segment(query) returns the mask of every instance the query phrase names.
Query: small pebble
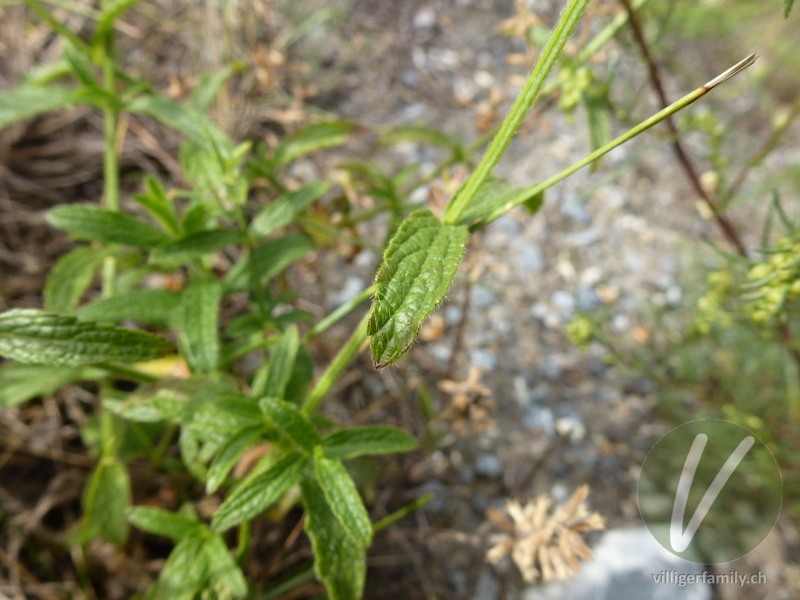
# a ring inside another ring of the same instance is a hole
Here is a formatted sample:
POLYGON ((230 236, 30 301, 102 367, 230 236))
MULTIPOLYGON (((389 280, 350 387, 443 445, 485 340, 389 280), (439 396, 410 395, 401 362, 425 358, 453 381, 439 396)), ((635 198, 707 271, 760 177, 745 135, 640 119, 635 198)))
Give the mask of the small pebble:
POLYGON ((475 469, 476 474, 482 477, 494 477, 499 476, 502 472, 502 466, 497 456, 490 453, 483 453, 476 458, 475 469))

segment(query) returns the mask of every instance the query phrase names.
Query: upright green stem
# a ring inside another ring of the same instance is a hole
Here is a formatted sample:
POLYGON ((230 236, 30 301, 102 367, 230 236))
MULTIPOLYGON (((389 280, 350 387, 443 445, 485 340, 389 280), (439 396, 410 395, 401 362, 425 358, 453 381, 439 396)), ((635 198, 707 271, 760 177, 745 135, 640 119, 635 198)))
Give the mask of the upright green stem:
POLYGON ((302 412, 307 416, 313 414, 324 399, 332 386, 341 375, 349 363, 356 355, 360 347, 367 338, 367 330, 369 318, 369 312, 363 318, 356 329, 329 366, 307 398, 302 408, 302 412))
MULTIPOLYGON (((120 206, 119 191, 119 167, 116 149, 118 124, 118 112, 114 106, 107 106, 103 109, 104 125, 104 205, 107 210, 114 212, 119 211, 120 206)), ((102 64, 104 80, 104 89, 112 95, 116 95, 116 75, 114 65, 113 38, 113 29, 109 29, 103 44, 102 64)), ((113 255, 104 259, 102 277, 102 294, 104 298, 113 297, 116 277, 116 259, 113 255)))
POLYGON ((375 290, 375 286, 371 285, 354 298, 346 302, 332 312, 311 329, 305 339, 310 339, 319 335, 325 331, 335 323, 348 314, 362 302, 374 294, 375 290))
POLYGON ((525 116, 534 103, 547 77, 562 53, 563 49, 587 6, 590 0, 570 0, 531 73, 523 89, 503 122, 497 135, 460 193, 452 199, 448 205, 443 219, 445 223, 452 224, 457 223, 462 213, 466 209, 481 186, 489 176, 510 143, 525 116))
POLYGON ((752 65, 756 58, 754 53, 716 78, 685 96, 605 145, 599 148, 574 164, 541 183, 519 190, 518 194, 488 215, 485 219, 471 227, 472 232, 479 229, 501 216, 515 207, 522 204, 606 154, 610 151, 654 126, 675 113, 681 110, 707 93, 712 89, 752 65))

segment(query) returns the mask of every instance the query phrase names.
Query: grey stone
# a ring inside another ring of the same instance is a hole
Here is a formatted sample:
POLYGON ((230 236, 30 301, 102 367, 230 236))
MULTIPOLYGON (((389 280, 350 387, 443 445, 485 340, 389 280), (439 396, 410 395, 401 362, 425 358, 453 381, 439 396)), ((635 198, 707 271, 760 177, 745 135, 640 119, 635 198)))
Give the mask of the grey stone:
POLYGON ((544 256, 539 246, 532 243, 525 243, 521 247, 517 256, 517 263, 522 270, 533 273, 540 273, 544 268, 544 256))
POLYGON ((428 345, 427 350, 436 361, 442 364, 446 364, 450 359, 452 351, 451 345, 443 342, 439 342, 428 345))
POLYGON ((401 80, 404 85, 409 88, 415 88, 419 83, 420 79, 417 73, 411 69, 407 69, 402 72, 401 76, 401 80))
POLYGON ((475 348, 470 351, 470 359, 473 364, 483 371, 492 371, 498 366, 498 359, 496 354, 488 350, 481 348, 475 348))
POLYGON ((558 309, 563 319, 568 320, 571 318, 574 313, 576 301, 573 295, 563 290, 557 290, 552 294, 551 299, 552 304, 558 309))
POLYGON ((360 294, 367 286, 363 279, 355 275, 350 275, 345 281, 343 286, 340 290, 329 295, 328 302, 328 308, 332 310, 351 300, 360 294))
POLYGON ((438 514, 444 511, 447 505, 447 500, 446 495, 447 487, 443 482, 433 479, 427 481, 418 488, 420 497, 433 493, 435 497, 423 506, 423 510, 430 514, 438 514))
POLYGON ((502 466, 499 459, 495 454, 489 453, 482 453, 477 458, 475 464, 475 470, 476 474, 482 477, 494 477, 499 476, 502 472, 502 466))
POLYGON ((557 381, 561 379, 563 371, 561 366, 558 361, 553 358, 547 358, 540 366, 540 374, 546 379, 550 381, 557 381))
POLYGON ((480 575, 473 595, 471 600, 496 600, 499 598, 500 590, 499 584, 489 569, 484 569, 480 575))
POLYGON ((444 311, 446 323, 450 326, 457 326, 461 320, 462 312, 462 308, 456 305, 452 305, 446 307, 444 311))
POLYGON ((656 583, 654 578, 666 571, 674 571, 681 576, 702 574, 703 566, 676 557, 661 547, 646 528, 612 530, 605 533, 594 550, 594 559, 583 563, 577 575, 567 582, 557 582, 528 588, 522 595, 522 600, 562 600, 566 598, 573 600, 712 600, 712 588, 706 583, 692 583, 682 587, 677 583, 656 583))
POLYGON ((417 29, 431 29, 436 23, 436 15, 434 11, 431 7, 424 7, 417 11, 413 20, 414 27, 417 29))
POLYGON ((591 216, 583 203, 579 201, 577 196, 572 194, 568 194, 561 203, 561 212, 576 223, 583 226, 588 225, 591 221, 591 216))
POLYGON ((472 291, 472 303, 476 308, 485 309, 493 305, 496 301, 496 296, 491 290, 483 286, 476 285, 472 291))
POLYGON ((590 228, 585 230, 568 235, 567 238, 568 243, 577 247, 583 247, 591 245, 601 240, 602 235, 598 229, 590 228))
POLYGON ((588 285, 577 285, 575 295, 579 309, 586 312, 592 312, 601 306, 602 302, 594 288, 588 285))
POLYGON ((522 423, 524 427, 540 431, 550 438, 554 437, 556 432, 555 421, 552 411, 548 408, 533 403, 526 412, 523 418, 522 423))

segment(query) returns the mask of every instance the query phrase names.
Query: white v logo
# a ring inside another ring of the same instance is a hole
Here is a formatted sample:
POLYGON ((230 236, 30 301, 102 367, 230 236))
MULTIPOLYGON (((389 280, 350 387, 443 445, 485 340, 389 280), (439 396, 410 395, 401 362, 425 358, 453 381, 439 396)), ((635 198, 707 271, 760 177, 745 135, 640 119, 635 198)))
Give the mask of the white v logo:
POLYGON ((704 434, 698 434, 695 438, 686 459, 677 488, 670 526, 670 543, 675 552, 683 552, 688 547, 702 522, 722 489, 734 471, 755 442, 753 435, 743 439, 729 457, 716 476, 698 505, 685 531, 681 531, 689 494, 698 464, 708 440, 708 436, 704 434))

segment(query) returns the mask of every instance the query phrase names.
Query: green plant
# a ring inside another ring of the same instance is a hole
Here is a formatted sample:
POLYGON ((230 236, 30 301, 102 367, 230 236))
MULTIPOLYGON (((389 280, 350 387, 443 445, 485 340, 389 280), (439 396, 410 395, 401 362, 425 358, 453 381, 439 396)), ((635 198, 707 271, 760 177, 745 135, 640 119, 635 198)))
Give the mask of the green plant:
MULTIPOLYGON (((344 428, 316 414, 332 387, 368 339, 376 367, 393 364, 412 346, 423 322, 444 297, 458 269, 469 235, 519 205, 537 211, 546 189, 694 101, 753 62, 753 56, 617 138, 601 144, 584 159, 539 184, 510 191, 491 174, 561 55, 590 0, 570 0, 524 87, 472 175, 450 199, 441 218, 428 208, 411 206, 406 196, 426 178, 412 180, 414 168, 390 178, 372 165, 348 165, 348 173, 383 201, 371 214, 353 216, 339 229, 317 224, 304 214, 313 203, 333 192, 329 182, 317 182, 292 190, 283 182, 286 166, 307 153, 344 144, 357 127, 341 120, 306 124, 272 148, 235 144, 204 112, 232 69, 207 78, 188 103, 180 104, 157 94, 149 83, 126 74, 114 60, 114 22, 135 0, 105 1, 90 42, 84 41, 55 20, 37 0, 25 2, 70 43, 62 61, 0 96, 0 127, 53 109, 84 104, 102 111, 104 122, 104 207, 71 203, 51 210, 49 223, 85 243, 58 260, 44 288, 44 310, 18 309, 0 314, 0 355, 13 360, 0 368, 4 405, 13 405, 75 381, 96 380, 102 402, 99 417, 85 428, 84 439, 95 448, 99 459, 83 496, 84 518, 76 542, 84 544, 99 535, 119 544, 127 538, 127 523, 177 541, 150 598, 244 597, 251 591, 240 567, 250 547, 250 520, 271 509, 278 518, 300 501, 306 511, 305 525, 314 553, 314 572, 333 600, 360 598, 372 534, 419 503, 373 525, 355 484, 342 461, 364 455, 389 454, 415 449, 415 438, 391 426, 344 428), (304 311, 280 309, 293 293, 273 293, 272 280, 315 247, 308 236, 285 231, 294 224, 344 237, 342 230, 385 210, 391 214, 388 241, 374 286, 301 335, 304 311), (117 141, 121 113, 150 116, 185 135, 179 158, 190 190, 168 189, 155 177, 145 177, 143 193, 132 196, 146 219, 121 211, 117 141), (188 505, 176 513, 148 507, 130 508, 132 493, 126 462, 144 453, 161 469, 187 469, 212 494, 228 483, 232 488, 207 525, 188 505), (372 307, 316 383, 307 343, 374 293, 372 307), (247 450, 266 443, 270 449, 244 478, 235 482, 229 473, 247 450), (244 293, 248 308, 221 328, 220 309, 227 298, 244 293), (176 274, 186 279, 180 290, 146 287, 147 274, 176 274), (243 375, 234 367, 238 358, 260 351, 267 357, 253 375, 243 375), (178 352, 160 335, 111 325, 126 320, 176 337, 178 352), (98 269, 102 275, 102 298, 80 305, 98 269), (269 188, 273 200, 264 208, 251 201, 258 188, 269 188), (164 453, 177 432, 182 468, 164 453), (237 526, 239 547, 234 558, 227 546, 225 532, 237 526), (118 380, 134 383, 136 390, 125 394, 113 385, 118 380), (215 259, 224 251, 231 264, 220 269, 215 259), (75 88, 55 83, 66 76, 78 82, 75 88)), ((427 138, 452 152, 437 173, 456 163, 469 163, 472 152, 453 139, 427 132, 427 138)), ((408 129, 394 136, 426 134, 408 129)))

